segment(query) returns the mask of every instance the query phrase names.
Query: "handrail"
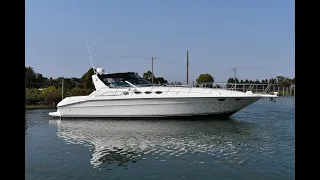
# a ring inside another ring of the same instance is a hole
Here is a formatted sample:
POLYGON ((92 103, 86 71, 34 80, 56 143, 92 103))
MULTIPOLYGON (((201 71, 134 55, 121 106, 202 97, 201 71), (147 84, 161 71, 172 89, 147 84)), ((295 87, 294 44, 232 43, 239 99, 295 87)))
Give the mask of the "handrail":
POLYGON ((263 93, 267 93, 267 92, 269 89, 271 85, 270 83, 263 92, 263 93))
MULTIPOLYGON (((256 92, 257 94, 258 90, 263 93, 267 93, 272 85, 275 85, 273 84, 254 84, 240 83, 235 84, 227 83, 226 89, 233 90, 231 91, 236 91, 240 89, 242 89, 243 93, 245 91, 250 91, 256 86, 263 86, 263 88, 256 88, 256 92), (263 85, 267 85, 265 89, 263 85), (232 86, 228 88, 228 85, 230 85, 232 86), (249 84, 249 88, 244 87, 247 86, 248 86, 249 84), (241 88, 237 88, 238 85, 241 88)), ((91 96, 96 94, 103 95, 104 95, 108 93, 112 93, 112 95, 116 95, 118 91, 122 90, 125 91, 126 91, 131 88, 129 87, 124 87, 112 88, 104 87, 93 93, 89 95, 91 96), (98 93, 106 89, 108 89, 108 91, 101 94, 98 93)), ((179 86, 189 88, 188 90, 186 89, 170 91, 172 86, 167 86, 168 88, 165 94, 167 95, 170 92, 176 92, 176 94, 182 93, 183 92, 187 92, 187 94, 190 94, 193 88, 197 89, 196 87, 192 86, 179 86)), ((218 88, 212 87, 210 91, 208 92, 198 92, 196 93, 201 93, 208 94, 212 93, 213 89, 224 89, 222 88, 218 88)), ((136 87, 138 88, 133 88, 131 95, 134 95, 134 92, 138 90, 140 88, 147 88, 145 87, 136 87)), ((154 90, 154 86, 152 86, 150 91, 154 90)))

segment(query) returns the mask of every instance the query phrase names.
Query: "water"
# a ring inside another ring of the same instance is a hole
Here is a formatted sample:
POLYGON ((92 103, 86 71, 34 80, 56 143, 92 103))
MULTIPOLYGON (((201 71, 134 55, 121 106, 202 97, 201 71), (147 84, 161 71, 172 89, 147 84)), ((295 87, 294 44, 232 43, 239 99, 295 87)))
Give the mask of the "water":
POLYGON ((195 179, 294 179, 295 164, 294 159, 294 138, 295 102, 294 97, 279 97, 276 103, 267 100, 261 100, 251 105, 229 118, 217 119, 208 118, 198 119, 176 120, 68 120, 59 121, 47 115, 51 110, 27 110, 26 115, 25 145, 26 149, 26 179, 78 179, 195 179))

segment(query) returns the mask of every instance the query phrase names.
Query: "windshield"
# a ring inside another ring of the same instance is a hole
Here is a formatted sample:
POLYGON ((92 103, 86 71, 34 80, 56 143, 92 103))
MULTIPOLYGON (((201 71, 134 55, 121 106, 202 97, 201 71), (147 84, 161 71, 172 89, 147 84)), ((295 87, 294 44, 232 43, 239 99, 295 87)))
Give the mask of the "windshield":
POLYGON ((148 86, 152 86, 152 82, 151 84, 150 82, 146 80, 141 77, 134 74, 129 74, 126 76, 126 80, 132 84, 136 86, 140 86, 143 87, 148 86))
POLYGON ((112 88, 127 87, 131 87, 128 83, 124 82, 127 81, 136 86, 140 87, 153 86, 150 82, 140 77, 135 74, 131 73, 127 73, 125 74, 110 74, 98 75, 98 76, 108 87, 112 88))

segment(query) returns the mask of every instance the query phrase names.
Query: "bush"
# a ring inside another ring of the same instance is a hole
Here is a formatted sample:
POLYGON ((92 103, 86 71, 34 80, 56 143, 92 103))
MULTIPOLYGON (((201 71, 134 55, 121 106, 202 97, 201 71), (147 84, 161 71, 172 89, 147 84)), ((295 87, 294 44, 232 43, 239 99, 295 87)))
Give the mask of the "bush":
MULTIPOLYGON (((54 101, 56 104, 62 100, 62 90, 61 88, 57 88, 53 86, 50 86, 40 91, 40 90, 34 88, 32 89, 27 88, 26 91, 26 103, 29 104, 35 104, 41 102, 42 102, 45 104, 52 104, 54 101)), ((92 91, 89 89, 75 88, 71 88, 73 89, 69 89, 65 90, 64 99, 65 97, 76 96, 80 96, 89 95, 92 91)))
POLYGON ((29 104, 34 104, 40 100, 41 99, 40 96, 40 90, 36 89, 31 89, 27 88, 26 91, 26 103, 29 104))

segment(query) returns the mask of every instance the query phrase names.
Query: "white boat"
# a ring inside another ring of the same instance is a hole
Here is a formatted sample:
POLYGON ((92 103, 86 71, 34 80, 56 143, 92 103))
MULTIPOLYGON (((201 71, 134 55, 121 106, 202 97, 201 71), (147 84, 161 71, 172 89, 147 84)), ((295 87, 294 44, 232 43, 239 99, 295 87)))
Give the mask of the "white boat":
POLYGON ((57 111, 48 114, 62 118, 73 117, 83 117, 87 118, 94 117, 101 117, 105 118, 112 117, 161 117, 207 115, 219 115, 230 116, 251 104, 262 98, 274 98, 279 97, 276 95, 266 94, 266 91, 260 94, 252 93, 252 91, 243 92, 234 90, 217 88, 180 87, 156 86, 135 74, 134 72, 116 73, 105 73, 103 68, 98 68, 94 75, 92 75, 92 79, 95 89, 89 96, 81 96, 67 97, 57 104, 57 111))

